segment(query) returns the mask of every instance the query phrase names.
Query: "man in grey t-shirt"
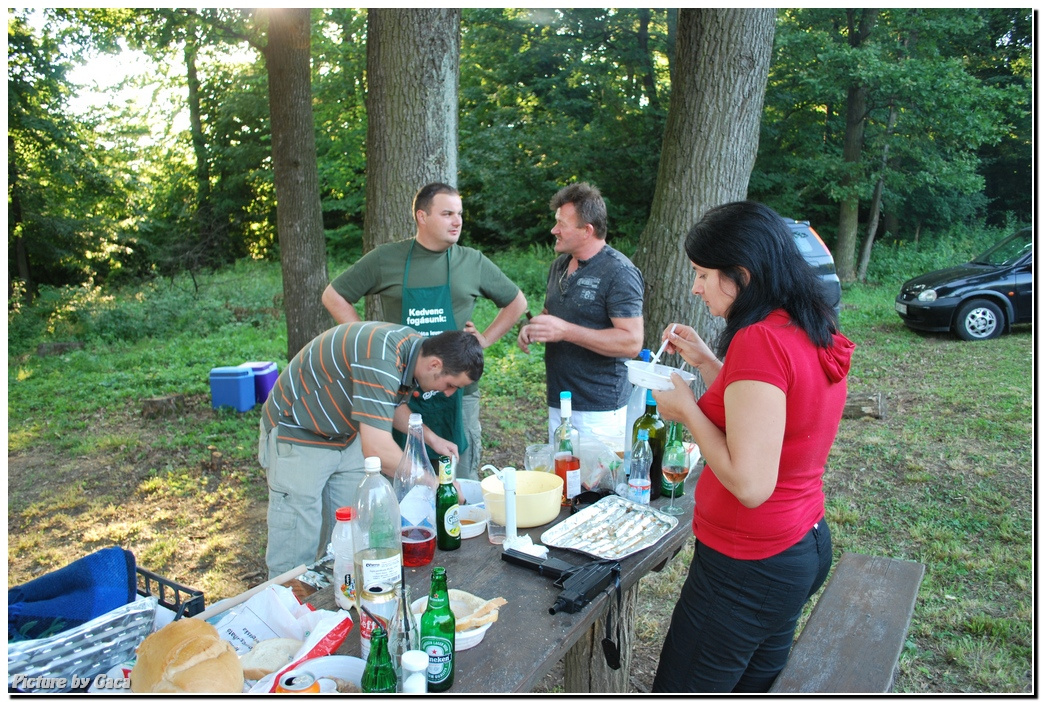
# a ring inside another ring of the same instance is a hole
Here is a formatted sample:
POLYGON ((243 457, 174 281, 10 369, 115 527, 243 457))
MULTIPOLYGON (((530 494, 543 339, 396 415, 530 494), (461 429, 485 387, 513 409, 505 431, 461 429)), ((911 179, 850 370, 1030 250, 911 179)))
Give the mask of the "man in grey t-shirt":
POLYGON ((556 212, 556 225, 551 232, 556 239, 555 250, 561 254, 550 267, 544 310, 521 329, 517 343, 526 354, 531 343, 546 343, 545 355, 550 438, 560 421, 560 391, 572 392, 572 419, 578 431, 596 436, 618 450, 624 446, 625 411, 631 390, 624 361, 638 355, 643 343, 642 309, 644 288, 642 275, 629 259, 606 243, 607 225, 606 206, 597 188, 585 182, 566 186, 551 199, 550 208, 556 212))

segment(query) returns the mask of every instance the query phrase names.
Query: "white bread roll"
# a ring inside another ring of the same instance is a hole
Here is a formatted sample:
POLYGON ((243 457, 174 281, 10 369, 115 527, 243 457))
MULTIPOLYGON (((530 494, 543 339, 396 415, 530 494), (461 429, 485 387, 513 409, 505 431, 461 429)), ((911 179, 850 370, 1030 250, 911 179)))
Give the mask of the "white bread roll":
POLYGON ((132 693, 239 693, 243 692, 244 678, 239 657, 231 645, 220 638, 214 626, 202 620, 185 618, 170 623, 147 637, 137 649, 137 662, 130 675, 132 693))
POLYGON ((274 672, 291 662, 293 658, 302 646, 302 642, 298 640, 289 638, 273 638, 257 642, 251 650, 240 657, 245 678, 251 680, 259 680, 265 676, 274 672))

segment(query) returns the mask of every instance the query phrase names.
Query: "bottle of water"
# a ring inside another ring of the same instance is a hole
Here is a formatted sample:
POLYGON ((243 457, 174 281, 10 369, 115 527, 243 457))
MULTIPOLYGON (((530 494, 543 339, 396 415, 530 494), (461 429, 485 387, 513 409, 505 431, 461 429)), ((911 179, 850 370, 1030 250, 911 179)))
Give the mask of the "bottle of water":
MULTIPOLYGON (((623 467, 627 477, 630 471, 631 452, 635 433, 633 426, 636 421, 644 412, 646 389, 633 384, 626 410, 626 429, 624 437, 623 467)), ((649 362, 652 356, 649 349, 642 349, 638 357, 640 361, 649 362)))
POLYGON ((333 580, 334 586, 334 598, 337 606, 344 610, 348 610, 352 607, 356 607, 356 588, 354 576, 354 550, 351 520, 354 512, 353 507, 340 507, 336 512, 337 522, 331 537, 331 541, 334 554, 333 580))
POLYGON ((628 498, 638 504, 649 504, 651 487, 650 470, 652 459, 652 452, 648 440, 647 430, 639 428, 636 442, 632 450, 630 473, 628 483, 629 491, 628 498))
POLYGON ((431 465, 424 445, 423 422, 421 414, 412 412, 409 419, 408 433, 404 452, 395 472, 394 489, 400 507, 404 565, 408 567, 418 567, 428 565, 433 559, 436 515, 435 496, 438 485, 438 478, 431 465))

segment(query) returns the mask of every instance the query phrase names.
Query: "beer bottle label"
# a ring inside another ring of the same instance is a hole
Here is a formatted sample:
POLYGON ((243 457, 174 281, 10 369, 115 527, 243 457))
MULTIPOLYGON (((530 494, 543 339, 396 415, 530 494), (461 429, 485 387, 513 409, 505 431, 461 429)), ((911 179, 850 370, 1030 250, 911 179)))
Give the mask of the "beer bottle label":
POLYGON ((435 685, 447 681, 451 675, 454 664, 454 641, 442 636, 434 635, 422 635, 421 640, 421 647, 429 655, 429 664, 427 670, 427 678, 428 684, 435 685))
POLYGON ((444 521, 445 531, 452 537, 459 537, 461 533, 461 527, 459 515, 459 507, 457 503, 447 509, 444 516, 444 521))

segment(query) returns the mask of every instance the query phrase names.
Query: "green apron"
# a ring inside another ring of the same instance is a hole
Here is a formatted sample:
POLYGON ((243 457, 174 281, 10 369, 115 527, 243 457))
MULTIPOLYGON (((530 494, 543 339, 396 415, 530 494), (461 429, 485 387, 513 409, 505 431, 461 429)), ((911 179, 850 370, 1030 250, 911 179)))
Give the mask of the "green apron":
MULTIPOLYGON (((453 313, 450 284, 450 251, 446 256, 448 267, 445 285, 428 287, 408 287, 412 251, 415 245, 414 240, 405 263, 402 294, 402 323, 415 329, 424 336, 432 336, 442 332, 457 329, 453 313), (422 314, 411 316, 409 310, 423 310, 422 314)), ((424 392, 420 389, 410 397, 408 404, 412 412, 420 413, 425 424, 438 435, 456 444, 460 455, 469 447, 463 431, 462 414, 463 391, 459 388, 449 397, 438 391, 424 392)), ((406 435, 394 429, 394 437, 400 446, 404 447, 406 435)), ((437 465, 438 454, 426 446, 432 465, 437 465)))

